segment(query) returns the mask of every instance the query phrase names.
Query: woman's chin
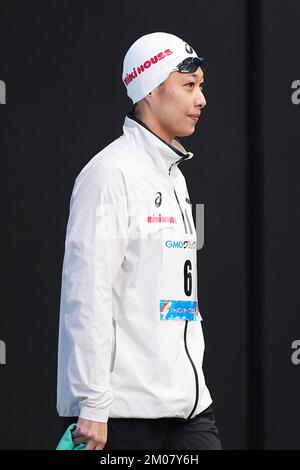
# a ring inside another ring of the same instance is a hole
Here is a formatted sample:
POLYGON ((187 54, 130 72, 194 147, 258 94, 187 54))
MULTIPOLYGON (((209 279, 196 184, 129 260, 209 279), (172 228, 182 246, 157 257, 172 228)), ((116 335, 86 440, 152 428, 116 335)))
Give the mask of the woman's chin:
POLYGON ((194 126, 190 128, 185 130, 186 131, 182 131, 176 134, 176 136, 181 137, 187 137, 193 134, 195 130, 195 126, 194 126))

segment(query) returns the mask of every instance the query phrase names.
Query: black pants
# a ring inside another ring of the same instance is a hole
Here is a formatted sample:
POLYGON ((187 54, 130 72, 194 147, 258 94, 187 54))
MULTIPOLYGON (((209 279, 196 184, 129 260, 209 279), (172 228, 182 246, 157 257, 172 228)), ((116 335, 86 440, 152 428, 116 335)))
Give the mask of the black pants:
MULTIPOLYGON (((147 419, 125 418, 109 418, 108 423, 108 435, 107 442, 103 450, 211 450, 222 450, 222 447, 217 427, 216 427, 214 414, 211 405, 205 410, 192 419, 170 418, 147 419)), ((72 423, 76 422, 78 418, 62 418, 64 426, 64 431, 72 423)))

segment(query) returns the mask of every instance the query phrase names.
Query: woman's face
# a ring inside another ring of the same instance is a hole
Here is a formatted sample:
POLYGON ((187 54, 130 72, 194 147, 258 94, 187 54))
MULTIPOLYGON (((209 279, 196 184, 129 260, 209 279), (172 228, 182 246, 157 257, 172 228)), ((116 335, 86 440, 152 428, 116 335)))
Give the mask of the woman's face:
POLYGON ((151 116, 148 116, 151 122, 148 122, 152 130, 163 139, 170 143, 175 136, 182 137, 192 135, 198 120, 194 119, 190 116, 200 115, 201 111, 206 104, 206 101, 203 92, 204 75, 202 70, 199 66, 195 73, 191 74, 177 72, 172 72, 162 85, 158 86, 156 89, 152 91, 151 96, 148 102, 151 109, 151 116))

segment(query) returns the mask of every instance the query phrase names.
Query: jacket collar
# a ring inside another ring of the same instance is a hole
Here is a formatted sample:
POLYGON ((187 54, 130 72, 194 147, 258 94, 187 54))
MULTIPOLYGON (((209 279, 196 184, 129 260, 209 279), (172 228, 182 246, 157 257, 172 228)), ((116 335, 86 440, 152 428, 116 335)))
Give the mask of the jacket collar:
POLYGON ((159 166, 164 173, 170 174, 172 166, 193 157, 193 153, 186 150, 177 138, 177 137, 174 138, 171 144, 168 143, 157 135, 143 122, 136 117, 132 109, 127 114, 124 121, 123 130, 124 134, 129 132, 134 138, 139 148, 143 148, 150 155, 153 160, 155 165, 159 166))

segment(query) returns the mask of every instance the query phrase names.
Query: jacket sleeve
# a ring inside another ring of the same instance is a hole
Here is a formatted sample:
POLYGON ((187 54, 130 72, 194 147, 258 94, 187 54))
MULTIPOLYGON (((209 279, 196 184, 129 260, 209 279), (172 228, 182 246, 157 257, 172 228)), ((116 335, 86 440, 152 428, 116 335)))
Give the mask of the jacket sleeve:
POLYGON ((125 182, 121 170, 108 168, 103 163, 83 170, 76 179, 71 197, 69 217, 67 226, 62 274, 58 350, 57 401, 58 414, 62 416, 79 416, 90 420, 107 422, 109 409, 113 399, 113 392, 110 388, 109 379, 113 338, 112 317, 112 288, 114 279, 122 264, 128 241, 128 213, 125 182))

